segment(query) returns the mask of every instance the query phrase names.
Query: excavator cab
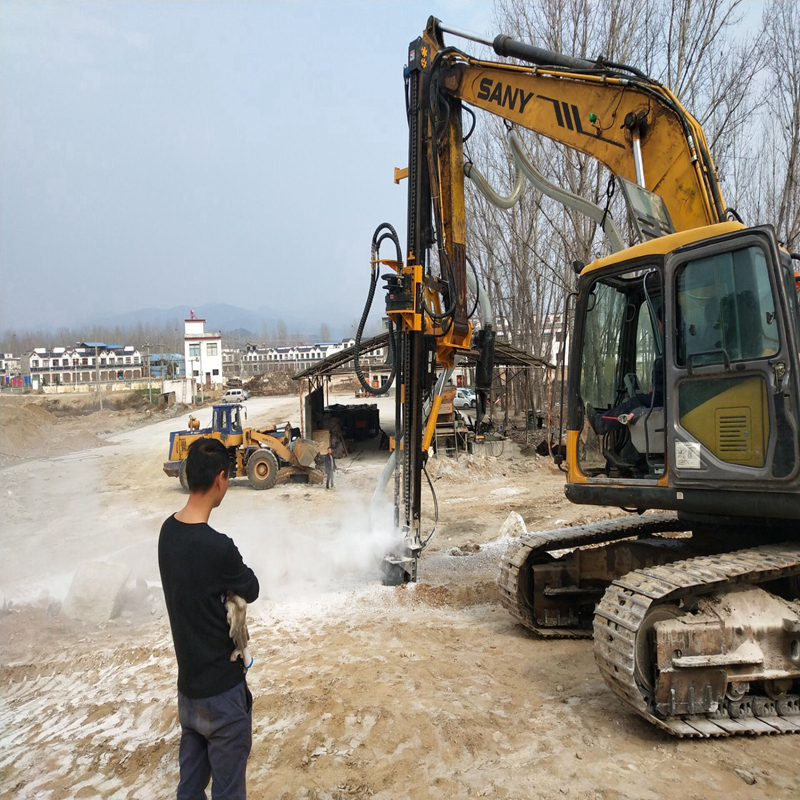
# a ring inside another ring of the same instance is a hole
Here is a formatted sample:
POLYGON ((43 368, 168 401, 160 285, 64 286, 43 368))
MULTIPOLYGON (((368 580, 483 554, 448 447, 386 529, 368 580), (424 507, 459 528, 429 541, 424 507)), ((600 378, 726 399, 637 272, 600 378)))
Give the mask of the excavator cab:
POLYGON ((637 478, 663 474, 665 456, 663 341, 663 293, 662 267, 656 261, 592 278, 587 287, 583 306, 583 344, 580 363, 580 396, 584 406, 585 424, 579 450, 579 463, 585 474, 637 478))
POLYGON ((731 515, 796 518, 800 463, 800 386, 798 380, 798 308, 792 291, 793 275, 770 227, 746 228, 736 223, 725 223, 656 239, 585 267, 581 275, 571 361, 569 427, 568 446, 569 477, 568 496, 581 502, 624 505, 629 507, 708 511, 710 504, 731 515))

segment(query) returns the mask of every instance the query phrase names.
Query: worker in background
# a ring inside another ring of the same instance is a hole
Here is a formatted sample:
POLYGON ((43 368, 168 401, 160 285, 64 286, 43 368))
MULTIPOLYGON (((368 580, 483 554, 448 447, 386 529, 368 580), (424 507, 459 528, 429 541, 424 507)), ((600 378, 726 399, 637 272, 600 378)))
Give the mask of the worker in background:
POLYGON ((323 468, 326 474, 326 491, 334 487, 334 473, 337 469, 331 446, 328 446, 327 453, 323 458, 323 468))
POLYGON ((252 696, 247 686, 245 664, 239 659, 231 661, 234 645, 230 637, 225 603, 228 593, 239 596, 249 604, 259 596, 259 583, 253 571, 245 565, 233 540, 207 525, 211 511, 220 505, 229 486, 230 460, 226 448, 217 440, 204 438, 194 442, 189 450, 186 463, 186 474, 190 495, 185 507, 167 519, 162 526, 158 546, 159 567, 178 665, 178 705, 181 734, 179 753, 180 779, 177 791, 177 800, 205 798, 205 790, 213 774, 213 797, 244 799, 246 795, 246 765, 251 747, 252 715, 252 696))

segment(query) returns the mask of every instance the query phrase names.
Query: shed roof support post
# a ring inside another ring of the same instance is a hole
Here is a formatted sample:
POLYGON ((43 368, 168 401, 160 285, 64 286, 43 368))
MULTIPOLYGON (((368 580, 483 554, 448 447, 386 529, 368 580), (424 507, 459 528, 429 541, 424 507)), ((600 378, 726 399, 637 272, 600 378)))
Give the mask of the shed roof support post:
MULTIPOLYGON (((304 379, 298 380, 299 393, 300 417, 300 428, 305 436, 304 417, 303 390, 304 384, 304 379)), ((310 380, 309 382, 309 391, 310 389, 310 380)))

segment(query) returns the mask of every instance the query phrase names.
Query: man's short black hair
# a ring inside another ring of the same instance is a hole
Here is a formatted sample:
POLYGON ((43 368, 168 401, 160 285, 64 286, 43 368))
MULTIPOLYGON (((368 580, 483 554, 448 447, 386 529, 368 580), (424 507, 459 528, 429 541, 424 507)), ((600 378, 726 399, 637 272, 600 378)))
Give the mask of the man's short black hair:
POLYGON ((217 476, 223 471, 230 475, 231 462, 227 449, 219 440, 210 438, 199 438, 190 446, 186 461, 186 477, 190 492, 206 492, 212 487, 217 476))

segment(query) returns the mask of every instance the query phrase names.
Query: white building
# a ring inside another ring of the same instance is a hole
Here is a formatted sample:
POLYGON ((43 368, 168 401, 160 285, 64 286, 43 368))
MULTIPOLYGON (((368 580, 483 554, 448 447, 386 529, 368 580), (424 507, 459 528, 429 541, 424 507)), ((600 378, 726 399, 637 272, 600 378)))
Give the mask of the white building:
POLYGON ((190 312, 190 318, 185 320, 184 351, 187 375, 202 383, 208 388, 222 385, 223 380, 222 340, 220 332, 209 332, 205 331, 206 320, 195 318, 194 312, 190 312))
POLYGON ((224 377, 239 377, 242 373, 242 368, 243 354, 238 348, 223 348, 222 354, 223 370, 224 377))
POLYGON ((50 349, 39 347, 21 356, 21 374, 31 376, 31 382, 40 385, 68 385, 81 384, 104 383, 125 380, 140 379, 143 375, 143 366, 141 354, 134 346, 124 346, 87 343, 80 343, 74 347, 57 346, 50 349), (99 366, 99 377, 96 371, 99 366))
POLYGON ((2 353, 0 359, 0 376, 7 377, 20 375, 20 357, 16 356, 12 353, 2 353))
MULTIPOLYGON (((303 369, 332 355, 354 345, 355 341, 351 336, 335 342, 317 342, 313 344, 300 344, 275 347, 251 342, 246 343, 242 349, 224 349, 223 354, 223 373, 226 378, 236 377, 246 380, 254 376, 276 371, 294 372, 303 369)), ((385 359, 385 351, 374 351, 363 356, 363 363, 379 363, 385 359)))

